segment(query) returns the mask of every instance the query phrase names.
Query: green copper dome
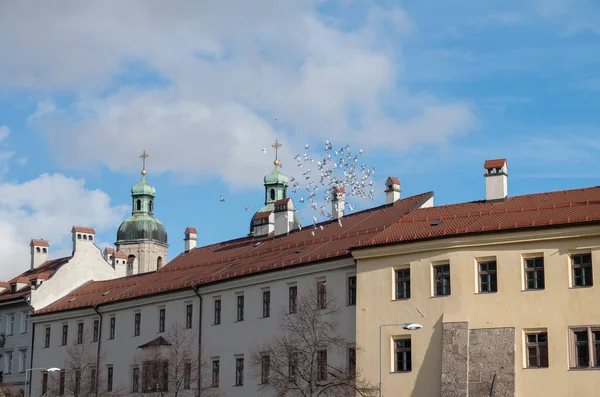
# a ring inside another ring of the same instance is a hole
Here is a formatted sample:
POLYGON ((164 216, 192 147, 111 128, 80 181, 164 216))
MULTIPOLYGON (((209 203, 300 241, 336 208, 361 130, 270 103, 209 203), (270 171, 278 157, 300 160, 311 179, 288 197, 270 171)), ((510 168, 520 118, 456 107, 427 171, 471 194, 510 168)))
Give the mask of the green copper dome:
POLYGON ((278 167, 276 166, 271 173, 265 175, 264 180, 264 184, 267 185, 288 185, 289 180, 288 177, 280 172, 278 167))
POLYGON ((146 182, 145 169, 142 173, 142 180, 131 189, 132 201, 132 215, 121 224, 117 233, 117 243, 151 241, 168 244, 167 232, 165 227, 159 220, 154 217, 154 202, 156 189, 146 182))

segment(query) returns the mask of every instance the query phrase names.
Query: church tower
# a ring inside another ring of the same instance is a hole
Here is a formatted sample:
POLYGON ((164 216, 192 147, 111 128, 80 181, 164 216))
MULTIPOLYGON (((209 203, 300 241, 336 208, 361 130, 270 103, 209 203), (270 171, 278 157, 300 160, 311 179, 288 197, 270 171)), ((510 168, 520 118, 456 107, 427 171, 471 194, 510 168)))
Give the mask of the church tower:
POLYGON ((143 161, 142 180, 131 188, 132 202, 132 215, 121 224, 118 230, 116 246, 118 251, 126 253, 130 258, 135 257, 138 263, 138 272, 143 273, 158 270, 167 262, 167 256, 168 242, 166 229, 160 221, 154 217, 154 205, 156 189, 146 182, 146 159, 149 155, 144 151, 140 157, 143 161))

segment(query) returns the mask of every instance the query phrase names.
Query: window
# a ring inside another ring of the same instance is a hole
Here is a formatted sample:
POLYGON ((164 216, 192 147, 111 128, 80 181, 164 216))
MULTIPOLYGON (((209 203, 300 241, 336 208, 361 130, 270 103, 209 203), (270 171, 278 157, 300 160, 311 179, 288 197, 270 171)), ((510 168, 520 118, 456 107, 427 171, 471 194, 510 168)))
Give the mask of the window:
POLYGON ((543 257, 539 257, 535 258, 525 258, 525 290, 536 290, 545 288, 544 265, 544 261, 543 257))
POLYGON ((547 332, 539 332, 533 333, 525 333, 527 357, 527 367, 531 368, 548 367, 548 341, 547 332))
POLYGON ((139 374, 140 370, 139 367, 134 367, 132 370, 132 392, 139 392, 139 374))
POLYGON ((185 362, 184 365, 183 389, 189 390, 191 387, 191 375, 192 369, 191 362, 185 362))
POLYGON ((83 322, 79 322, 77 325, 77 344, 81 344, 83 343, 84 329, 84 324, 83 322))
POLYGON ((81 384, 81 372, 80 370, 76 370, 75 375, 75 376, 74 394, 79 396, 81 384))
POLYGON ((94 320, 93 331, 93 341, 96 342, 98 341, 99 335, 99 320, 94 320))
POLYGON ((485 293, 493 292, 497 292, 497 264, 495 260, 491 261, 478 262, 479 278, 479 291, 485 293))
POLYGON ((586 287, 593 286, 592 265, 591 254, 586 254, 572 255, 572 267, 573 287, 586 287))
POLYGON ((394 372, 408 372, 412 370, 411 355, 411 339, 395 339, 394 342, 394 372))
POLYGON ((275 200, 275 191, 276 190, 272 189, 270 191, 270 198, 271 200, 275 200))
POLYGON ((600 327, 580 327, 582 328, 571 329, 572 348, 570 354, 571 368, 579 368, 600 367, 600 327))
POLYGON ((263 318, 270 317, 270 291, 263 291, 263 318))
POLYGON ((90 384, 93 390, 96 390, 96 386, 97 378, 96 369, 94 368, 92 368, 90 372, 90 384))
POLYGON ((237 295, 237 321, 243 321, 244 319, 244 297, 243 295, 239 295, 238 297, 237 295))
POLYGON ((320 309, 325 309, 327 304, 327 296, 326 285, 326 281, 320 281, 318 282, 317 283, 317 307, 320 309))
POLYGON ((447 296, 451 294, 450 273, 450 267, 449 263, 444 265, 437 265, 433 267, 434 273, 434 296, 447 296))
POLYGON ((348 356, 348 372, 353 376, 355 375, 356 371, 356 349, 354 348, 348 348, 347 354, 348 356))
POLYGON ((15 314, 13 313, 9 314, 8 315, 7 322, 7 326, 6 335, 9 336, 13 335, 14 334, 15 318, 15 314))
POLYGON ((161 269, 163 266, 163 261, 162 257, 159 256, 157 259, 157 269, 161 269))
POLYGON ((289 289, 289 314, 296 313, 297 309, 297 286, 290 286, 289 289))
POLYGON ((62 334, 61 345, 63 346, 67 345, 68 339, 68 324, 63 324, 62 327, 62 334))
POLYGON ((109 335, 109 339, 114 339, 115 337, 115 333, 116 319, 113 315, 111 318, 110 316, 110 324, 109 335))
POLYGON ((289 354, 288 361, 288 375, 290 379, 294 379, 295 378, 297 374, 298 358, 298 353, 295 351, 289 354))
POLYGON ((60 370, 59 379, 59 395, 63 396, 65 393, 65 370, 63 369, 60 370))
POLYGON ((410 269, 406 269, 396 270, 396 299, 409 299, 411 290, 410 285, 410 269))
POLYGON ((113 387, 113 368, 112 366, 108 366, 107 371, 107 391, 110 392, 112 391, 113 387))
POLYGON ((11 374, 13 369, 12 367, 13 363, 13 353, 12 351, 9 351, 5 352, 6 359, 5 362, 5 366, 4 371, 5 369, 6 374, 11 374))
POLYGON ((220 365, 219 360, 213 360, 212 363, 212 387, 219 387, 219 377, 220 365))
POLYGON ((46 372, 45 371, 42 375, 42 395, 46 395, 48 390, 48 373, 46 372))
POLYGON ((317 380, 320 381, 326 381, 327 379, 327 350, 323 349, 324 350, 318 350, 317 353, 317 380))
POLYGON ((141 211, 141 200, 138 199, 136 202, 136 209, 137 211, 141 211))
POLYGON ((355 289, 357 288, 356 283, 357 279, 356 276, 350 276, 352 277, 348 277, 348 305, 356 305, 357 290, 355 289))
POLYGON ((152 214, 153 210, 153 202, 151 199, 149 202, 149 212, 151 212, 152 214))
POLYGON ((137 312, 135 313, 134 314, 134 336, 138 336, 140 335, 141 319, 141 312, 137 312))
POLYGON ((49 326, 48 325, 45 329, 45 337, 44 346, 45 348, 49 348, 50 344, 50 337, 51 327, 49 326))
POLYGON ((25 350, 20 350, 19 353, 19 369, 18 367, 19 372, 25 372, 27 365, 27 351, 25 350))
POLYGON ((29 312, 25 311, 21 313, 21 332, 22 334, 26 334, 28 331, 29 316, 29 312))
POLYGON ((192 328, 193 312, 193 304, 187 304, 186 307, 186 327, 187 329, 191 329, 192 328))
POLYGON ((221 301, 222 300, 218 299, 214 301, 214 324, 217 325, 221 323, 221 301))
POLYGON ((237 386, 241 386, 243 385, 244 377, 244 358, 236 358, 236 362, 235 385, 237 386))
POLYGON ((146 393, 147 392, 168 391, 169 363, 165 359, 160 361, 146 361, 143 363, 142 378, 142 392, 146 393))
POLYGON ((270 368, 270 356, 268 355, 263 355, 261 358, 261 384, 268 384, 269 382, 270 368))
POLYGON ((160 308, 159 313, 159 331, 157 332, 165 332, 165 325, 166 313, 166 309, 164 308, 160 308))

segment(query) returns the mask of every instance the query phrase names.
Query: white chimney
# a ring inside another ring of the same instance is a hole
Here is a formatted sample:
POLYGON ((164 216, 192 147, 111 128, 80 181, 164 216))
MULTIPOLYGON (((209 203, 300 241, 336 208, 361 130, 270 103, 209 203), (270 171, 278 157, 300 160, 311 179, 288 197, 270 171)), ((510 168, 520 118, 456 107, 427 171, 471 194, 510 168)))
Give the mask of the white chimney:
POLYGON ((345 189, 337 187, 332 187, 332 219, 339 219, 344 216, 345 198, 345 189))
POLYGON ((105 247, 103 254, 104 258, 108 263, 112 265, 114 264, 113 262, 115 251, 115 249, 109 247, 105 247))
POLYGON ((274 219, 274 235, 277 236, 287 234, 294 229, 294 206, 292 198, 285 198, 275 202, 274 219))
POLYGON ((399 180, 395 177, 389 176, 385 184, 386 188, 385 190, 386 196, 386 204, 392 204, 400 199, 401 195, 400 184, 399 180))
POLYGON ((139 267, 138 266, 138 262, 137 258, 133 255, 129 255, 127 258, 126 263, 126 276, 131 276, 137 274, 138 274, 139 267))
POLYGON ((195 228, 187 227, 184 234, 184 252, 186 253, 190 251, 195 248, 196 248, 197 242, 197 231, 195 228))
POLYGON ((31 268, 32 270, 37 268, 48 260, 48 255, 49 245, 47 241, 38 239, 32 239, 30 243, 31 251, 31 268))
POLYGON ((73 226, 72 231, 73 250, 73 254, 79 250, 85 250, 94 245, 95 233, 95 229, 87 227, 73 226))
POLYGON ((269 211, 267 212, 261 212, 255 215, 252 220, 253 232, 254 230, 254 236, 264 236, 274 232, 275 228, 274 223, 274 211, 269 211))
POLYGON ((486 201, 500 201, 505 199, 508 197, 507 182, 508 175, 507 168, 507 163, 506 159, 497 159, 493 160, 487 160, 484 165, 485 170, 486 188, 486 201))

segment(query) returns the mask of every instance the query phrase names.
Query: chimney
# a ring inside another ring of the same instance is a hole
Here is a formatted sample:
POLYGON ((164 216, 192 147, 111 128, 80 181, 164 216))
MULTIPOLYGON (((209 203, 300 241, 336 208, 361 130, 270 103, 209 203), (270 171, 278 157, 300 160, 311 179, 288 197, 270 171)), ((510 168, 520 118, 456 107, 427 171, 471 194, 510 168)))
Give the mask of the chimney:
POLYGON ((386 204, 392 204, 400 199, 401 195, 400 184, 399 180, 395 177, 389 176, 385 184, 386 188, 385 190, 386 196, 386 204))
POLYGON ((138 262, 137 258, 133 255, 129 255, 127 258, 126 263, 127 261, 126 268, 126 276, 131 276, 137 274, 138 274, 138 262))
POLYGON ((508 197, 507 184, 508 173, 507 172, 507 163, 506 159, 497 159, 493 160, 487 160, 484 165, 485 170, 486 188, 486 201, 491 202, 504 200, 508 197))
POLYGON ((197 231, 195 228, 187 227, 184 233, 184 253, 187 253, 193 249, 196 248, 197 242, 197 231))
POLYGON ((344 216, 345 200, 345 189, 337 187, 332 187, 332 219, 339 219, 344 216))
POLYGON ((39 239, 32 239, 30 243, 31 251, 31 268, 32 270, 37 268, 48 260, 48 255, 49 245, 47 241, 39 239))
POLYGON ((77 226, 73 226, 72 231, 73 250, 73 254, 79 250, 85 250, 90 247, 94 245, 95 234, 95 230, 93 228, 77 226))
POLYGON ((115 249, 109 247, 105 247, 103 254, 104 258, 108 263, 112 265, 114 264, 113 262, 115 251, 115 249))
POLYGON ((253 218, 252 223, 253 229, 255 237, 268 235, 275 231, 274 222, 274 213, 275 212, 271 211, 257 213, 253 218))
POLYGON ((276 201, 274 204, 274 235, 276 236, 288 234, 294 227, 294 206, 292 198, 286 198, 276 201))

